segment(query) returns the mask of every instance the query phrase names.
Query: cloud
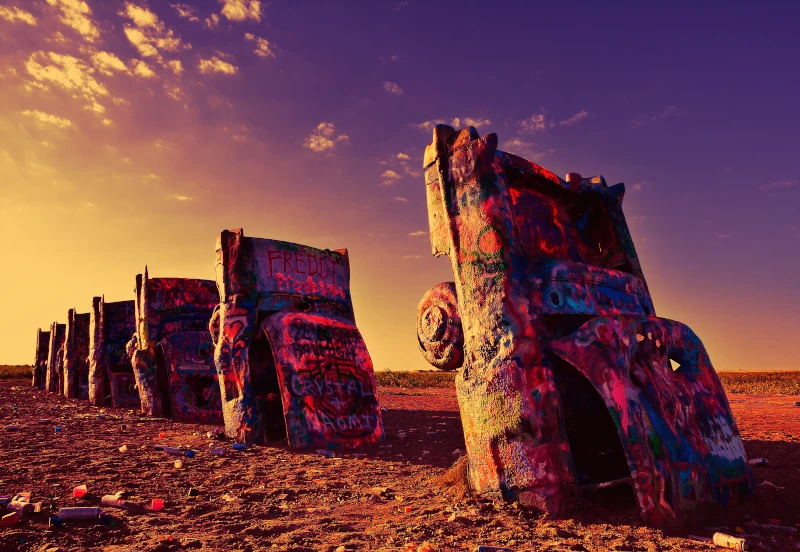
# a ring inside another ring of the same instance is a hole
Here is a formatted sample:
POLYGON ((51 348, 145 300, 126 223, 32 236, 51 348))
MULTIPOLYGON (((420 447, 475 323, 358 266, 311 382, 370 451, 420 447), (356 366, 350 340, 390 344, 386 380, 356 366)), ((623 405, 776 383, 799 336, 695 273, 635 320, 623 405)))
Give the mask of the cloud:
POLYGON ((51 125, 63 129, 71 127, 72 123, 69 119, 63 118, 37 110, 26 110, 21 112, 24 115, 32 117, 41 125, 51 125))
POLYGON ((90 16, 92 12, 87 3, 81 0, 46 0, 49 5, 60 8, 61 13, 59 18, 61 22, 77 31, 87 42, 94 42, 99 36, 99 31, 90 16))
POLYGON ((411 237, 416 237, 421 236, 428 235, 428 232, 423 230, 412 232, 407 235, 411 237))
POLYGON ((332 153, 337 143, 341 142, 348 143, 350 138, 346 135, 342 134, 335 136, 335 128, 333 123, 321 122, 304 142, 304 147, 318 153, 327 151, 332 153))
POLYGON ((406 153, 401 152, 378 162, 380 166, 384 167, 383 171, 380 177, 383 185, 387 186, 391 185, 406 176, 417 177, 421 176, 421 172, 415 170, 410 167, 409 163, 411 156, 406 153))
POLYGON ((181 49, 191 49, 191 45, 183 43, 180 37, 176 36, 171 29, 167 29, 165 25, 156 14, 145 7, 138 6, 130 2, 126 2, 124 9, 120 10, 117 14, 130 20, 132 24, 126 22, 123 26, 125 35, 143 57, 153 57, 161 61, 159 51, 175 52, 181 49))
POLYGON ((0 6, 0 18, 13 23, 17 21, 23 22, 35 26, 37 25, 37 20, 31 13, 16 7, 10 7, 0 6))
POLYGON ((396 155, 396 158, 400 160, 406 161, 410 160, 410 156, 408 154, 404 153, 401 152, 396 155))
POLYGON ((653 116, 649 117, 644 117, 632 120, 631 122, 633 126, 638 127, 644 126, 651 123, 667 118, 673 115, 677 114, 677 108, 674 106, 667 106, 657 114, 653 116))
POLYGON ((141 77, 146 78, 150 78, 156 75, 155 73, 146 62, 139 60, 133 59, 132 63, 134 67, 134 74, 141 77))
POLYGON ((398 62, 405 61, 401 56, 397 55, 393 55, 391 56, 379 56, 378 58, 381 63, 394 62, 398 62))
POLYGON ((393 170, 387 169, 380 175, 384 185, 389 185, 403 177, 400 174, 393 170))
POLYGON ((114 72, 129 72, 125 65, 115 54, 103 51, 101 51, 93 54, 92 58, 94 65, 101 74, 110 76, 114 74, 114 72))
POLYGON ((556 150, 552 148, 544 151, 536 151, 534 143, 526 141, 518 137, 516 137, 504 142, 503 146, 503 150, 509 153, 520 156, 526 159, 536 161, 547 155, 555 152, 556 150))
POLYGON ((729 234, 718 234, 715 236, 719 239, 727 239, 731 237, 729 234))
POLYGON ((800 185, 800 180, 779 180, 759 186, 759 189, 780 189, 792 187, 800 185))
POLYGON ((220 12, 227 19, 231 21, 241 22, 249 19, 257 22, 261 22, 261 7, 260 0, 218 0, 223 6, 220 12))
POLYGON ((422 255, 406 255, 402 256, 402 259, 406 260, 409 259, 419 259, 423 258, 422 255))
POLYGON ((589 112, 582 108, 581 110, 565 120, 559 122, 558 124, 564 126, 569 126, 573 125, 589 116, 589 112))
POLYGON ((430 131, 438 124, 448 124, 456 129, 471 126, 477 128, 491 124, 491 119, 476 119, 468 117, 463 118, 455 117, 448 122, 444 120, 431 120, 411 126, 420 130, 430 131))
POLYGON ((194 197, 178 194, 174 194, 173 197, 175 200, 184 202, 187 201, 192 201, 194 197))
POLYGON ((244 37, 246 40, 255 42, 256 47, 253 51, 256 55, 264 59, 275 58, 275 54, 270 47, 269 41, 263 38, 258 37, 251 33, 245 33, 244 37))
POLYGON ((92 104, 98 96, 109 96, 108 91, 105 86, 96 80, 92 75, 93 69, 81 60, 71 56, 58 54, 51 52, 38 51, 32 54, 25 63, 26 70, 31 77, 41 84, 51 84, 71 92, 75 95, 79 94, 92 104))
POLYGON ((218 15, 212 12, 209 17, 205 19, 203 25, 207 28, 212 30, 218 28, 220 19, 218 15))
POLYGON ((181 60, 171 60, 167 62, 167 66, 172 70, 174 74, 178 75, 182 74, 183 70, 183 66, 181 60))
POLYGON ((179 17, 187 19, 191 22, 200 22, 199 18, 195 15, 196 13, 195 8, 186 4, 177 3, 169 5, 175 10, 179 17))
POLYGON ((395 196, 391 198, 393 201, 400 202, 408 203, 408 199, 403 197, 397 196, 395 196))
POLYGON ((392 94, 399 95, 403 95, 403 91, 397 83, 387 81, 383 83, 384 90, 392 94))
POLYGON ((198 68, 202 74, 207 74, 218 73, 231 75, 238 72, 238 67, 221 59, 217 56, 213 56, 209 59, 201 59, 198 68))

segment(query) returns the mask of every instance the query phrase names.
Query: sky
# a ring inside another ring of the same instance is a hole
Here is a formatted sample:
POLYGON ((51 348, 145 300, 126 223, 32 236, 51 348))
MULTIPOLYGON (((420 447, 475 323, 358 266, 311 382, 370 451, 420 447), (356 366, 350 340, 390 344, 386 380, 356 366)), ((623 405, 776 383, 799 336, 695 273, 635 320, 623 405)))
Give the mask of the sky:
POLYGON ((355 316, 377 370, 427 369, 416 343, 416 306, 428 287, 453 278, 449 259, 431 257, 422 167, 423 152, 436 121, 498 135, 501 149, 521 155, 563 176, 570 171, 627 184, 623 206, 658 315, 687 323, 704 341, 716 370, 800 369, 800 139, 799 4, 788 2, 458 2, 446 0, 261 1, 255 0, 160 1, 1 0, 0 5, 0 230, 5 248, 0 271, 0 365, 33 362, 36 329, 65 321, 68 308, 88 313, 95 294, 112 301, 134 299, 135 276, 148 264, 150 276, 214 279, 215 239, 223 229, 243 228, 246 235, 350 251, 355 316))

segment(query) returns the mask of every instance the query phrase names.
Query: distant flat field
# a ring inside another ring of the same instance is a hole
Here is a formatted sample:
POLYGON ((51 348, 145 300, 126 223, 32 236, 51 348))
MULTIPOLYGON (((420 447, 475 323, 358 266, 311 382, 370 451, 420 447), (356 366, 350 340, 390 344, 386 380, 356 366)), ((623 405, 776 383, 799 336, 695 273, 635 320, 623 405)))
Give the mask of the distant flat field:
MULTIPOLYGON (((782 395, 800 395, 800 371, 739 371, 735 372, 721 371, 718 374, 727 394, 782 395)), ((376 376, 379 385, 385 387, 412 388, 451 388, 454 384, 455 372, 425 371, 406 372, 402 371, 377 371, 376 376)), ((25 365, 0 365, 0 380, 19 379, 31 379, 31 366, 25 365)))

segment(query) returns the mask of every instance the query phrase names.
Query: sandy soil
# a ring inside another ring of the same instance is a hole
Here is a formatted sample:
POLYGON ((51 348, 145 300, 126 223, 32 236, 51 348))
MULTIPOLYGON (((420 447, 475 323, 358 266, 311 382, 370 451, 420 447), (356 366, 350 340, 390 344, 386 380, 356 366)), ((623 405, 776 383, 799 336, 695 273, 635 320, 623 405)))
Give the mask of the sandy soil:
POLYGON ((601 503, 589 505, 573 519, 553 519, 504 504, 459 495, 458 468, 450 469, 463 453, 463 438, 453 389, 380 389, 388 439, 379 447, 329 458, 315 453, 292 453, 283 445, 259 447, 237 453, 225 442, 226 458, 209 455, 208 427, 146 419, 129 410, 101 409, 34 390, 19 382, 0 382, 0 424, 21 423, 24 428, 15 432, 0 431, 0 495, 28 491, 47 506, 99 505, 100 496, 126 489, 132 509, 104 509, 116 517, 111 526, 74 521, 59 529, 48 528, 48 513, 28 515, 17 525, 0 529, 0 550, 46 550, 165 551, 186 549, 327 551, 344 550, 476 550, 478 545, 507 546, 514 550, 709 550, 714 547, 687 539, 688 535, 711 536, 716 525, 736 534, 737 527, 750 536, 753 550, 800 550, 800 408, 793 406, 798 397, 732 396, 731 403, 750 457, 767 457, 770 465, 755 467, 757 494, 744 507, 720 513, 717 519, 678 531, 665 532, 641 526, 632 510, 601 503), (153 449, 156 444, 191 447, 199 453, 193 458, 183 458, 181 469, 174 466, 175 457, 153 449), (90 494, 84 499, 72 498, 72 487, 86 483, 90 494), (166 507, 158 513, 146 508, 152 498, 164 498, 166 507), (199 490, 199 497, 188 497, 190 487, 199 490), (765 524, 778 525, 784 529, 759 527, 765 524), (127 452, 117 450, 125 443, 127 452))

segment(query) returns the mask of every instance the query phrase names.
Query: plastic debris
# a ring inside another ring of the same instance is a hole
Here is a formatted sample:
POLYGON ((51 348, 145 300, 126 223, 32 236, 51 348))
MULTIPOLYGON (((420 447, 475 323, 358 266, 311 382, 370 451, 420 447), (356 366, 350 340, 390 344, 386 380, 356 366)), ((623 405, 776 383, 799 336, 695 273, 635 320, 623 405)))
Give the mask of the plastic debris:
POLYGON ((50 420, 48 419, 39 419, 38 422, 38 424, 46 424, 50 423, 50 420))
POLYGON ((58 517, 64 520, 85 520, 98 519, 103 512, 101 508, 97 507, 65 507, 58 510, 58 517))
POLYGON ((119 451, 123 453, 127 452, 128 449, 126 445, 121 445, 123 446, 119 447, 119 451))
POLYGON ((88 490, 86 485, 79 485, 81 486, 76 486, 73 490, 73 497, 77 498, 81 498, 85 496, 88 490))
POLYGON ((476 552, 512 552, 512 548, 503 547, 487 546, 481 545, 477 547, 476 552))
POLYGON ((749 543, 747 539, 736 537, 723 533, 718 532, 713 534, 712 541, 718 547, 740 551, 745 551, 749 550, 749 543))
POLYGON ((159 438, 163 439, 167 438, 166 437, 165 433, 161 432, 163 433, 159 433, 159 438))
POLYGON ((185 456, 188 458, 192 458, 195 456, 195 452, 192 450, 189 450, 185 451, 185 456))
POLYGON ((753 458, 748 461, 749 465, 753 466, 758 465, 766 465, 770 462, 765 458, 753 458))
POLYGON ((154 511, 159 511, 163 509, 164 505, 164 499, 154 498, 151 503, 151 509, 154 511))
POLYGON ((56 516, 50 516, 48 523, 49 527, 60 527, 63 525, 64 519, 60 517, 56 516))
POLYGON ((56 426, 55 429, 55 433, 60 433, 62 430, 61 426, 56 426))
POLYGON ((235 443, 232 445, 232 449, 238 451, 243 451, 247 449, 247 445, 243 443, 235 443))
POLYGON ((12 498, 11 496, 7 495, 2 495, 4 496, 0 496, 0 508, 5 509, 7 505, 11 502, 12 498))
POLYGON ((21 429, 23 427, 19 424, 13 424, 5 426, 5 430, 8 431, 17 431, 21 429))
POLYGON ((406 433, 401 431, 402 432, 398 432, 397 436, 400 441, 405 441, 406 437, 407 439, 407 435, 406 433))
POLYGON ((177 469, 179 469, 183 467, 183 463, 182 460, 175 460, 174 463, 174 467, 177 469))
POLYGON ((207 432, 207 437, 211 439, 222 439, 225 437, 224 430, 223 428, 215 428, 207 432))
POLYGON ((15 524, 20 521, 20 516, 18 512, 13 512, 8 514, 3 515, 0 519, 0 526, 10 526, 15 524))
POLYGON ((6 506, 6 510, 10 512, 16 512, 21 515, 34 513, 35 509, 34 505, 30 503, 31 492, 22 492, 14 496, 6 506))

